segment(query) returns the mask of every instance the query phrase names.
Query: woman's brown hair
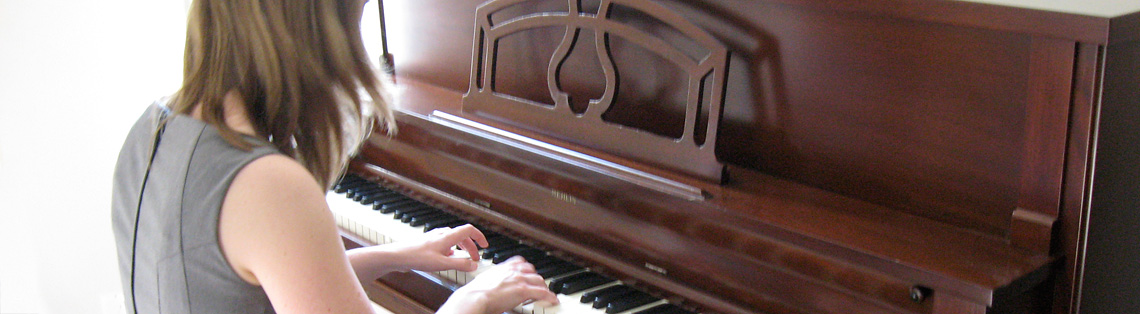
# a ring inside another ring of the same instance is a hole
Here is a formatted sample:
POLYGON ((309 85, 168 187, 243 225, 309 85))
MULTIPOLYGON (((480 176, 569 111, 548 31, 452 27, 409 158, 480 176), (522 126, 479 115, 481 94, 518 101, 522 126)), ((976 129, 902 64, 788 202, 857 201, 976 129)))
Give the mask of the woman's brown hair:
POLYGON ((328 187, 342 171, 347 157, 371 131, 372 124, 378 122, 391 134, 395 124, 382 88, 384 83, 370 63, 361 40, 360 23, 364 0, 194 0, 190 10, 185 57, 184 82, 171 101, 174 112, 187 114, 200 107, 202 120, 217 127, 224 138, 237 148, 248 149, 253 145, 226 124, 223 100, 228 92, 235 91, 245 105, 244 109, 259 137, 267 140, 282 153, 294 158, 308 169, 322 186, 328 187))

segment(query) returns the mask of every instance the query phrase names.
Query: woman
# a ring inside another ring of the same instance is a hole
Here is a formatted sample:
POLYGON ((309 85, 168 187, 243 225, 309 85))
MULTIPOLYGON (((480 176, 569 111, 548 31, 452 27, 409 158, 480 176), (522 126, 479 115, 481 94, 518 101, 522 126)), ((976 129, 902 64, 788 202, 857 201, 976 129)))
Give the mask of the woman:
MULTIPOLYGON (((358 147, 374 122, 394 133, 394 122, 379 80, 367 60, 358 31, 364 0, 195 0, 190 11, 183 86, 169 101, 149 109, 130 132, 117 162, 113 194, 113 220, 127 305, 133 313, 372 313, 360 283, 391 271, 418 270, 475 269, 477 245, 487 245, 484 235, 470 225, 431 233, 422 242, 361 248, 345 252, 323 194, 341 173, 349 154, 358 147), (452 249, 456 245, 470 253, 470 258, 452 258, 452 249)), ((529 300, 558 303, 529 263, 516 259, 496 266, 454 293, 439 312, 456 313, 500 313, 529 300)))

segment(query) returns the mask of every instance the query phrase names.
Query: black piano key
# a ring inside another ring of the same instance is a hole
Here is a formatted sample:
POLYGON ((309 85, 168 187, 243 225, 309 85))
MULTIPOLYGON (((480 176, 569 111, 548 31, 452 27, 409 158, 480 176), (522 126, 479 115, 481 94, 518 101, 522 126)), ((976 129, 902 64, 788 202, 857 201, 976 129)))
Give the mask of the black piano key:
POLYGON ((374 204, 373 209, 385 214, 390 214, 402 210, 409 210, 423 208, 430 208, 429 205, 417 202, 409 202, 411 203, 394 204, 390 205, 384 204, 374 204))
POLYGON ((584 294, 581 300, 584 303, 588 303, 592 304, 592 307, 598 309, 604 308, 607 304, 621 297, 637 291, 630 287, 622 285, 618 285, 595 291, 587 298, 589 296, 584 294))
POLYGON ((346 193, 348 189, 354 185, 350 183, 346 184, 338 184, 338 185, 334 187, 333 191, 336 193, 341 194, 346 193))
POLYGON ((501 252, 518 248, 523 247, 523 245, 517 242, 513 242, 515 243, 511 243, 499 246, 492 246, 483 250, 483 258, 488 259, 493 258, 495 254, 501 252))
POLYGON ((582 267, 569 263, 554 263, 556 264, 549 265, 536 270, 537 273, 544 278, 550 278, 559 276, 583 269, 582 267))
POLYGON ((521 248, 495 253, 492 258, 492 262, 496 264, 500 263, 512 257, 516 256, 520 256, 529 261, 546 255, 546 253, 540 250, 528 247, 523 247, 521 248))
POLYGON ((411 222, 411 220, 420 217, 432 217, 446 213, 438 209, 432 208, 428 210, 418 211, 410 211, 404 214, 400 219, 400 221, 406 224, 411 222))
POLYGON ((419 227, 424 226, 427 222, 436 221, 452 221, 458 218, 448 213, 441 212, 441 213, 434 215, 427 215, 414 217, 407 223, 414 227, 419 227))
POLYGON ((637 291, 630 289, 631 290, 621 291, 618 293, 606 295, 602 295, 597 297, 592 305, 593 308, 598 309, 606 308, 609 304, 618 300, 625 298, 631 297, 632 294, 637 293, 637 291))
POLYGON ((544 258, 547 256, 546 252, 538 249, 527 250, 519 253, 516 255, 522 257, 528 262, 532 261, 536 261, 544 258))
POLYGON ((338 185, 346 183, 353 182, 360 180, 361 179, 357 176, 352 174, 346 174, 340 178, 337 182, 337 186, 338 185))
POLYGON ((368 181, 361 179, 356 179, 352 180, 343 180, 334 187, 334 191, 337 193, 346 193, 348 189, 350 189, 358 187, 368 183, 368 181))
POLYGON ((493 256, 500 257, 508 257, 516 255, 518 252, 533 249, 529 247, 521 244, 519 245, 510 247, 510 248, 498 250, 492 250, 493 256))
POLYGON ((359 191, 349 190, 348 194, 350 199, 357 202, 361 201, 365 194, 372 191, 359 191))
POLYGON ((626 311, 641 306, 660 300, 657 298, 642 292, 634 292, 611 302, 606 307, 606 313, 616 313, 626 311))
POLYGON ((412 226, 423 226, 425 233, 435 228, 428 228, 428 224, 432 224, 435 226, 442 226, 452 222, 460 221, 461 219, 453 215, 448 213, 444 213, 443 215, 427 218, 415 219, 411 222, 412 226))
POLYGON ((460 220, 458 217, 450 213, 441 211, 439 215, 435 215, 422 217, 418 217, 413 219, 412 223, 418 222, 420 224, 412 226, 419 226, 426 225, 426 223, 434 222, 438 223, 455 221, 456 220, 460 220))
POLYGON ((542 255, 532 256, 527 260, 537 267, 535 268, 537 269, 541 263, 544 267, 546 264, 560 262, 565 263, 567 262, 557 257, 552 255, 548 255, 546 251, 536 250, 542 255))
POLYGON ((587 272, 583 272, 564 277, 553 279, 549 285, 550 290, 555 293, 561 293, 566 283, 583 278, 585 278, 595 274, 587 272))
POLYGON ((466 224, 467 222, 457 218, 456 219, 450 220, 430 221, 424 224, 424 232, 428 232, 435 229, 445 227, 453 226, 458 223, 459 225, 466 224))
POLYGON ((401 220, 406 216, 410 216, 423 213, 430 212, 434 212, 439 210, 429 207, 419 207, 415 208, 410 208, 406 210, 398 210, 394 211, 393 219, 401 220))
POLYGON ((483 250, 505 246, 519 244, 518 241, 501 235, 495 236, 486 235, 488 244, 486 247, 481 247, 482 251, 483 250))
POLYGON ((469 224, 471 223, 464 221, 455 221, 457 222, 450 223, 445 225, 444 227, 454 228, 457 227, 469 224))
POLYGON ((355 196, 355 192, 354 189, 349 189, 343 194, 346 198, 351 199, 355 196))
POLYGON ((362 197, 358 200, 361 204, 368 205, 393 203, 399 201, 409 200, 409 198, 405 196, 394 192, 389 193, 379 193, 367 194, 362 197))
POLYGON ((354 193, 354 198, 363 198, 364 196, 382 194, 395 193, 381 186, 375 185, 366 185, 358 188, 348 190, 354 193))
POLYGON ((364 181, 359 184, 357 184, 347 189, 351 191, 356 189, 356 191, 380 188, 382 187, 378 184, 375 183, 364 181))
POLYGON ((379 192, 386 192, 391 190, 377 184, 371 183, 365 183, 348 188, 348 192, 352 192, 355 194, 365 194, 379 192))
POLYGON ((360 198, 360 203, 370 207, 371 205, 374 210, 376 208, 376 204, 380 204, 381 208, 386 204, 393 204, 399 202, 403 202, 414 201, 399 193, 392 193, 380 193, 365 195, 364 198, 360 198))
POLYGON ((679 308, 670 304, 662 304, 656 306, 633 313, 634 314, 661 314, 670 313, 676 309, 680 309, 679 308))
POLYGON ((617 285, 585 293, 584 293, 580 300, 581 303, 593 304, 598 296, 608 294, 621 293, 624 291, 632 291, 632 288, 622 285, 617 285))
POLYGON ((346 188, 351 185, 359 184, 369 182, 361 177, 349 175, 344 177, 337 182, 337 187, 344 187, 346 188))
POLYGON ((444 227, 454 228, 457 227, 469 224, 469 222, 463 221, 454 221, 456 222, 449 223, 443 226, 444 227))
POLYGON ((370 203, 374 210, 381 210, 386 207, 391 208, 401 206, 417 204, 422 204, 420 202, 402 195, 398 197, 380 200, 370 203))
POLYGON ((383 196, 396 195, 400 195, 400 193, 378 186, 372 186, 375 188, 364 189, 360 190, 356 190, 354 193, 358 195, 371 196, 383 196))
POLYGON ((432 211, 439 211, 431 206, 424 204, 420 203, 418 204, 408 204, 397 206, 391 206, 392 213, 400 215, 399 219, 400 218, 409 213, 419 212, 427 210, 432 211))
POLYGON ((367 205, 371 206, 375 204, 380 204, 390 202, 397 200, 404 199, 405 197, 401 195, 392 193, 369 193, 362 196, 358 194, 357 196, 360 196, 358 202, 363 205, 367 205))
POLYGON ((556 263, 565 262, 550 255, 545 255, 540 257, 533 260, 528 259, 527 261, 531 263, 535 268, 536 270, 540 268, 555 264, 556 263))
POLYGON ((494 239, 505 238, 505 237, 499 234, 489 231, 485 231, 479 227, 473 225, 476 229, 481 231, 486 239, 490 242, 494 239))
POLYGON ((434 217, 439 215, 446 214, 443 212, 434 208, 431 210, 413 212, 409 212, 403 215, 400 220, 405 223, 410 223, 412 219, 423 217, 425 218, 430 217, 434 217))
POLYGON ((347 197, 352 199, 355 201, 359 201, 365 194, 386 190, 377 185, 362 185, 362 186, 355 188, 347 190, 346 195, 347 197))
POLYGON ((680 307, 672 304, 661 304, 644 310, 633 313, 634 314, 695 314, 680 307))
POLYGON ((573 280, 566 281, 562 284, 561 293, 566 294, 571 294, 602 285, 607 283, 614 282, 614 280, 610 278, 594 273, 586 272, 587 275, 573 280))

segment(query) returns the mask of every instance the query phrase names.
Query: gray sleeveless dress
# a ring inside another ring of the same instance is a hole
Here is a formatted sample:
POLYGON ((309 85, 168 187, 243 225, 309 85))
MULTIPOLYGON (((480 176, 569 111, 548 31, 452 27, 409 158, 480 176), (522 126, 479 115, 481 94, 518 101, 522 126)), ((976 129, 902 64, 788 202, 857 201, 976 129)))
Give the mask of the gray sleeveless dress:
POLYGON ((250 151, 243 151, 228 144, 213 127, 187 116, 175 115, 167 123, 156 152, 149 176, 142 188, 152 149, 157 117, 162 107, 158 104, 151 106, 132 128, 121 150, 115 169, 112 197, 112 221, 127 309, 130 314, 136 306, 138 313, 180 314, 185 313, 274 313, 272 307, 263 289, 246 283, 232 269, 222 254, 218 240, 218 221, 221 204, 234 177, 246 164, 264 155, 276 153, 272 146, 262 145, 250 151))

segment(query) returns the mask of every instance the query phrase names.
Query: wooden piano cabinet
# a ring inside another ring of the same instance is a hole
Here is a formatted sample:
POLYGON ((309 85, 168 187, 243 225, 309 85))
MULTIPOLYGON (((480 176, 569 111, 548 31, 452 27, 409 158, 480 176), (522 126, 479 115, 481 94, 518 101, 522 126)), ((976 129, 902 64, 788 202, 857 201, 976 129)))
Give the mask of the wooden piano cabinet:
POLYGON ((1087 314, 1140 312, 1140 258, 1140 152, 1140 13, 1112 20, 1112 41, 1101 49, 1103 61, 1103 80, 1094 140, 1095 146, 1089 152, 1095 156, 1090 161, 1091 171, 1083 204, 1087 209, 1079 230, 1084 239, 1082 250, 1078 249, 1073 258, 1080 262, 1073 270, 1081 275, 1072 288, 1076 296, 1072 308, 1087 314))
MULTIPOLYGON (((612 20, 648 30, 664 43, 690 46, 670 23, 688 23, 707 33, 728 51, 720 115, 698 126, 715 125, 715 161, 723 164, 722 176, 697 175, 676 169, 687 160, 660 162, 687 155, 654 149, 638 153, 639 140, 617 150, 512 118, 506 104, 464 103, 472 93, 501 94, 518 103, 556 106, 558 91, 573 95, 572 110, 589 113, 590 98, 617 99, 602 117, 608 123, 665 136, 687 135, 688 114, 701 111, 671 102, 695 99, 675 89, 694 85, 667 57, 633 57, 658 50, 636 48, 637 41, 583 30, 584 43, 567 44, 566 26, 529 28, 483 43, 479 29, 530 16, 556 16, 576 3, 587 16, 612 0, 505 0, 503 15, 477 16, 481 0, 384 1, 387 43, 396 77, 399 133, 392 137, 375 136, 354 161, 351 171, 444 203, 453 212, 571 259, 705 313, 1013 313, 1140 313, 1140 192, 1140 5, 1025 0, 1021 6, 942 0, 643 0, 661 8, 638 14, 631 5, 614 9, 612 20), (453 117, 584 154, 616 166, 604 166, 527 146, 508 137, 479 134, 440 122, 441 115, 453 117), (680 22, 652 17, 664 13, 680 16, 680 22), (660 181, 683 191, 659 189, 660 181)), ((421 313, 436 301, 398 295, 385 300, 421 313)), ((407 295, 433 290, 417 283, 406 289, 394 277, 378 290, 407 295)))

